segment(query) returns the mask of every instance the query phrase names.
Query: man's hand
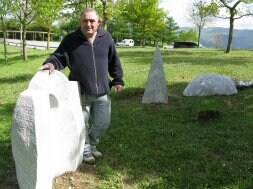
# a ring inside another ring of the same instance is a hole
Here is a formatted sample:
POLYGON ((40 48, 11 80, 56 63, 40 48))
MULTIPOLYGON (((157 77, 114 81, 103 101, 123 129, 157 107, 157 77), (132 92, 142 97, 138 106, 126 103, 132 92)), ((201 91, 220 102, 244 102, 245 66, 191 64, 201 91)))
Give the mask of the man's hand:
POLYGON ((122 85, 114 85, 114 90, 115 92, 119 92, 123 91, 123 87, 124 88, 122 85))
POLYGON ((55 68, 53 64, 51 63, 47 63, 43 65, 37 70, 40 71, 45 70, 49 70, 49 75, 54 69, 55 71, 55 68))

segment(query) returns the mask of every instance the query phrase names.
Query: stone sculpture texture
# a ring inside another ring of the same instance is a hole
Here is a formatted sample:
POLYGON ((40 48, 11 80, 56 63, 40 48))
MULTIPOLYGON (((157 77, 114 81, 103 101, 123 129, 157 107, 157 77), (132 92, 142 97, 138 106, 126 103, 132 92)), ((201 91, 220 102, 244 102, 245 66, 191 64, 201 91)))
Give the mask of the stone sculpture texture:
POLYGON ((54 71, 49 75, 49 71, 39 71, 31 80, 27 89, 21 93, 17 101, 14 111, 11 135, 12 145, 12 151, 15 162, 17 177, 20 189, 51 189, 53 178, 69 171, 75 171, 82 161, 82 155, 85 139, 85 128, 79 94, 78 83, 68 80, 62 72, 54 71))
POLYGON ((152 64, 150 69, 146 86, 144 94, 142 99, 142 103, 148 103, 146 104, 153 103, 163 103, 167 104, 168 102, 168 98, 166 81, 161 54, 159 47, 157 47, 155 52, 152 64))
POLYGON ((237 91, 236 86, 234 80, 229 77, 218 74, 208 73, 210 74, 202 74, 194 78, 187 86, 183 92, 184 97, 185 96, 202 96, 221 95, 230 95, 237 94, 237 91))

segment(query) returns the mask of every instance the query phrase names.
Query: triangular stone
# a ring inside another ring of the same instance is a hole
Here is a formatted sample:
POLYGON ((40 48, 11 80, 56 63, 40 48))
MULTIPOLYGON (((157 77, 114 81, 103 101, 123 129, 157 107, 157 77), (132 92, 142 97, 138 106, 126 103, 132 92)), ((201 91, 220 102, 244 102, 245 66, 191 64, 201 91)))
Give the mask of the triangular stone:
POLYGON ((157 47, 155 52, 153 60, 149 73, 147 83, 145 90, 144 95, 142 99, 142 103, 168 103, 168 98, 166 80, 165 75, 163 67, 162 59, 161 54, 159 47, 157 47))

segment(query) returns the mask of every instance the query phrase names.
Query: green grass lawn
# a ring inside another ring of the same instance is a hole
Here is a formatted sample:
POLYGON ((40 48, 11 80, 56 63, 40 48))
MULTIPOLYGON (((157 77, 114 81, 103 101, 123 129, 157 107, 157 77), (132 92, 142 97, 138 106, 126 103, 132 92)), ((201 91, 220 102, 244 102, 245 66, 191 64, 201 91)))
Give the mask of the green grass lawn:
MULTIPOLYGON (((99 183, 94 183, 94 188, 105 189, 127 189, 202 189, 206 188, 225 189, 248 189, 253 188, 253 88, 241 90, 238 94, 231 96, 193 97, 183 97, 182 92, 189 82, 196 76, 203 73, 217 73, 243 80, 253 80, 253 50, 235 50, 226 55, 223 50, 209 49, 173 49, 161 50, 167 82, 169 103, 165 105, 151 104, 140 104, 144 90, 150 66, 154 57, 155 48, 146 48, 118 48, 118 53, 121 59, 124 71, 125 89, 122 93, 116 94, 112 93, 112 124, 103 137, 98 147, 104 154, 103 158, 96 163, 96 175, 99 179, 99 183), (206 121, 197 121, 197 112, 209 110, 219 111, 221 116, 217 119, 206 121)), ((7 182, 14 169, 14 163, 11 152, 10 133, 12 113, 19 94, 27 88, 29 82, 41 64, 52 51, 45 51, 33 49, 28 49, 28 56, 29 60, 25 62, 21 60, 20 48, 14 47, 8 47, 8 63, 3 62, 3 46, 0 47, 0 182, 7 182)), ((67 74, 67 70, 63 73, 67 74)))

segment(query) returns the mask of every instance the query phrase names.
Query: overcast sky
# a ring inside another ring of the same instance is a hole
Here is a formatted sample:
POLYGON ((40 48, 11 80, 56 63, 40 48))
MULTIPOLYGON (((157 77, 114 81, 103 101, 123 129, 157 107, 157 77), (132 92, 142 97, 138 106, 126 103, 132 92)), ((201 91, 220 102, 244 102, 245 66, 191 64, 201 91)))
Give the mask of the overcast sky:
MULTIPOLYGON (((187 22, 185 17, 187 8, 190 7, 190 6, 194 0, 162 0, 162 2, 160 5, 160 6, 169 11, 169 16, 173 17, 176 23, 181 27, 193 27, 193 25, 191 23, 187 22)), ((253 17, 249 17, 247 18, 243 18, 235 20, 234 29, 253 29, 253 17)), ((229 20, 227 19, 220 19, 216 21, 215 20, 212 24, 208 24, 207 28, 208 27, 223 27, 228 28, 229 26, 229 20)))

